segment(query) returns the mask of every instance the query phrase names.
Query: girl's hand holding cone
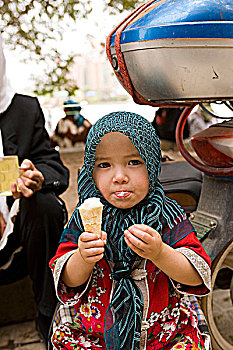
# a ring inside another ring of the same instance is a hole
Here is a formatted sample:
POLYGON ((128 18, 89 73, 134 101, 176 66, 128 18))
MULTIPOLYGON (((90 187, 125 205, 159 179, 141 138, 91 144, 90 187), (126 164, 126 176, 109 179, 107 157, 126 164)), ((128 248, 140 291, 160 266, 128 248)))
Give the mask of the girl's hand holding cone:
POLYGON ((84 232, 80 235, 78 243, 79 250, 80 254, 85 262, 91 264, 95 263, 102 259, 104 254, 104 247, 106 243, 107 238, 107 234, 103 231, 101 231, 101 238, 95 233, 88 232, 84 232))

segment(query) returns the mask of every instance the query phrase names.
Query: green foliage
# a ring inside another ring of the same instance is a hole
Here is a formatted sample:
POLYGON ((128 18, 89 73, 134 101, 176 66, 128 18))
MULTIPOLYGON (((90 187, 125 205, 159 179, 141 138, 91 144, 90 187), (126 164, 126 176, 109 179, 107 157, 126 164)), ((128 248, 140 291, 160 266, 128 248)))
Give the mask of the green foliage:
POLYGON ((53 61, 51 66, 51 61, 50 63, 48 71, 46 71, 46 82, 44 77, 36 80, 35 88, 34 93, 41 95, 45 95, 50 94, 56 91, 67 90, 70 96, 75 95, 75 92, 80 88, 76 84, 74 80, 69 77, 69 72, 75 57, 70 55, 68 58, 61 58, 57 56, 53 61))
MULTIPOLYGON (((37 79, 35 93, 42 94, 52 93, 53 91, 66 89, 72 95, 78 88, 73 80, 69 77, 69 70, 74 60, 74 56, 59 52, 57 48, 57 44, 61 39, 64 32, 70 25, 74 25, 80 18, 87 18, 92 9, 90 0, 0 0, 0 27, 4 41, 8 48, 14 50, 17 46, 27 51, 29 58, 43 65, 46 73, 46 78, 37 79)), ((105 0, 105 8, 111 9, 111 12, 116 14, 125 10, 132 10, 135 6, 140 4, 142 1, 130 0, 105 0)))
POLYGON ((114 14, 118 13, 119 11, 120 13, 123 12, 125 10, 132 10, 137 7, 143 3, 145 3, 145 1, 141 0, 110 0, 105 3, 107 3, 106 5, 111 8, 111 13, 114 14))
POLYGON ((91 12, 90 0, 13 0, 0 0, 0 10, 1 30, 4 32, 5 38, 9 47, 13 48, 18 45, 33 52, 37 55, 43 55, 43 44, 47 41, 56 39, 59 40, 62 38, 62 34, 65 27, 63 19, 67 18, 71 21, 75 21, 80 18, 85 17, 91 12))

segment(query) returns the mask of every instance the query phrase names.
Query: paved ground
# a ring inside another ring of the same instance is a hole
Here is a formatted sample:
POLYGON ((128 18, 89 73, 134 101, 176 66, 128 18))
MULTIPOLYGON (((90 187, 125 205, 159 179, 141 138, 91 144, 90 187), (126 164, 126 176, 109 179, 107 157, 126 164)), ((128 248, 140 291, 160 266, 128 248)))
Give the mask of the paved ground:
POLYGON ((218 289, 214 291, 213 296, 213 311, 217 327, 220 331, 220 332, 224 339, 226 339, 231 345, 232 343, 232 350, 233 348, 233 308, 231 300, 230 291, 231 290, 224 290, 218 289))
POLYGON ((40 341, 40 337, 35 329, 35 321, 29 321, 27 322, 23 322, 16 324, 8 325, 0 328, 0 348, 5 350, 9 349, 22 350, 45 350, 46 348, 44 344, 40 341))
MULTIPOLYGON (((22 322, 17 323, 0 327, 0 350, 14 349, 21 350, 45 350, 45 346, 41 342, 38 334, 35 328, 35 323, 33 319, 32 321, 22 322)), ((70 170, 70 185, 67 191, 62 196, 66 204, 70 216, 77 203, 77 180, 78 168, 83 164, 83 148, 81 147, 75 150, 72 149, 61 152, 61 157, 64 163, 70 170)), ((216 317, 219 324, 223 331, 223 335, 233 343, 232 335, 233 323, 233 310, 232 305, 225 301, 228 299, 226 293, 216 293, 216 297, 214 299, 216 313, 216 317), (228 326, 232 324, 232 328, 228 326)), ((180 158, 179 154, 173 151, 165 152, 172 158, 180 158)))

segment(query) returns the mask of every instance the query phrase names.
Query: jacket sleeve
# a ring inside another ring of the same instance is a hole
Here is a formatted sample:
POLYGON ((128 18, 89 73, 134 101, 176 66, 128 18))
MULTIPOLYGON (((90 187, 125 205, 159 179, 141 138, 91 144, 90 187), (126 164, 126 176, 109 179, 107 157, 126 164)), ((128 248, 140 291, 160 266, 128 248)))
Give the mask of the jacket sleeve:
POLYGON ((187 219, 182 222, 170 230, 168 228, 163 231, 169 231, 165 233, 175 236, 177 231, 181 231, 184 230, 184 234, 182 239, 177 241, 172 247, 183 254, 189 261, 196 270, 202 280, 202 284, 198 286, 191 286, 182 284, 172 280, 175 287, 179 292, 184 293, 192 294, 201 296, 208 294, 211 288, 211 259, 205 251, 202 245, 196 236, 196 232, 191 224, 188 219, 187 219))
POLYGON ((72 242, 68 241, 69 242, 62 242, 59 246, 55 256, 51 260, 49 264, 53 274, 56 294, 61 303, 69 305, 75 305, 87 289, 91 281, 93 272, 88 279, 88 281, 81 286, 77 287, 70 287, 66 286, 62 279, 62 273, 65 266, 67 262, 72 255, 77 249, 78 245, 72 242))
POLYGON ((58 152, 50 146, 50 141, 49 136, 45 128, 45 121, 43 113, 38 101, 35 97, 36 107, 36 114, 35 119, 34 134, 32 140, 30 159, 38 170, 42 173, 44 177, 44 181, 42 191, 54 191, 58 195, 62 193, 67 189, 69 182, 69 171, 63 164, 61 160, 58 152))

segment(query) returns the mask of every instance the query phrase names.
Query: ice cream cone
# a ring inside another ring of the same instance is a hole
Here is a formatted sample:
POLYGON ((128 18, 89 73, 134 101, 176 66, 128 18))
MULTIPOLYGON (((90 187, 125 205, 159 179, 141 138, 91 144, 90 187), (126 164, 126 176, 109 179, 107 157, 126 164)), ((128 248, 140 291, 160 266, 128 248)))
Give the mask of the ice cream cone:
POLYGON ((84 228, 85 231, 88 232, 96 233, 99 237, 100 238, 101 237, 101 233, 102 215, 103 206, 99 199, 94 197, 86 200, 85 200, 83 204, 78 208, 80 213, 84 228))

